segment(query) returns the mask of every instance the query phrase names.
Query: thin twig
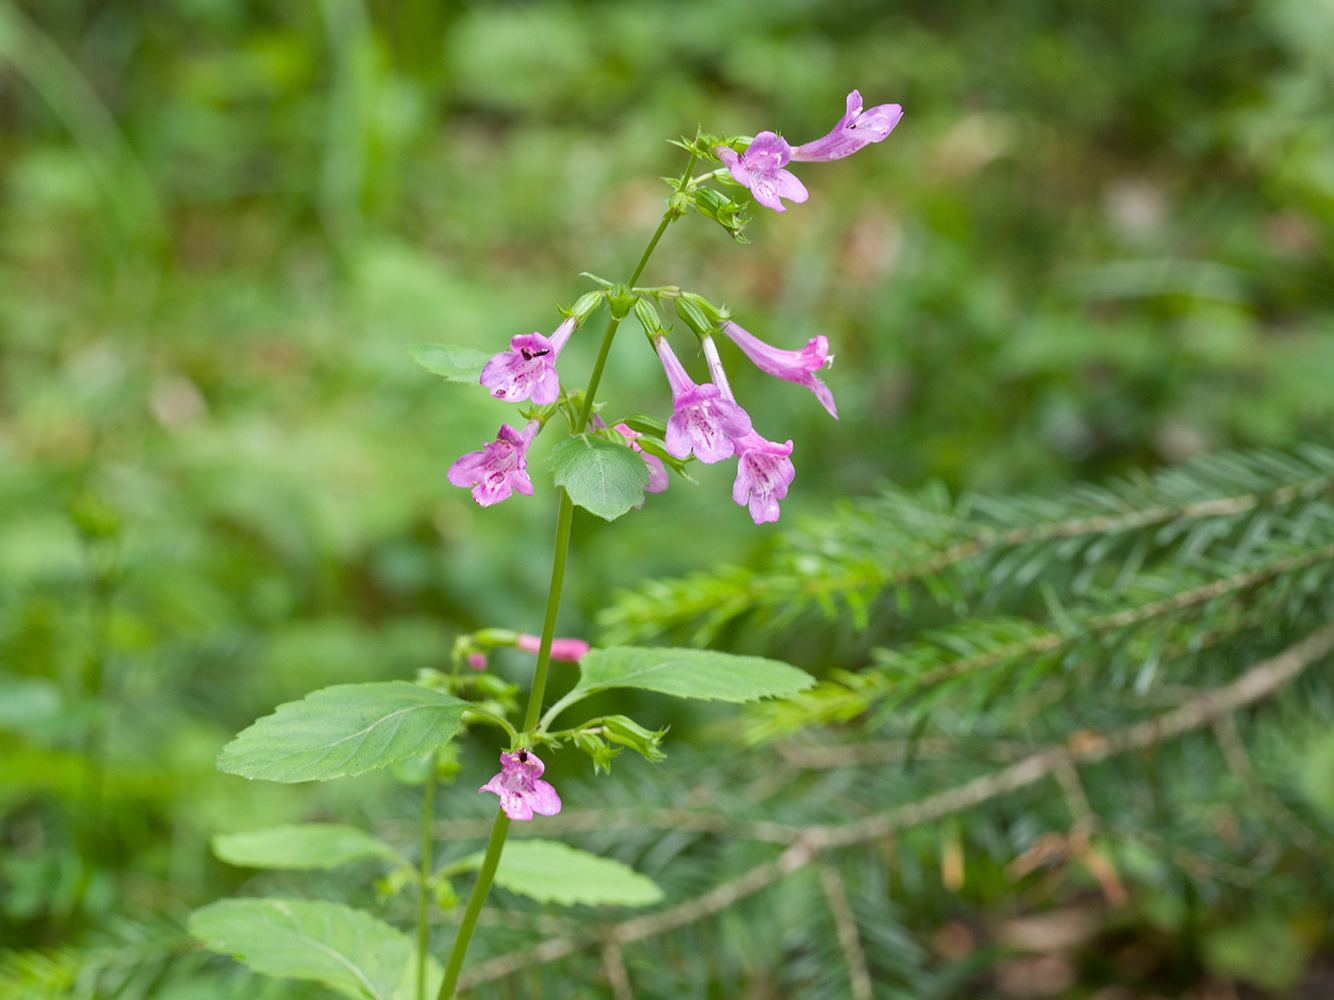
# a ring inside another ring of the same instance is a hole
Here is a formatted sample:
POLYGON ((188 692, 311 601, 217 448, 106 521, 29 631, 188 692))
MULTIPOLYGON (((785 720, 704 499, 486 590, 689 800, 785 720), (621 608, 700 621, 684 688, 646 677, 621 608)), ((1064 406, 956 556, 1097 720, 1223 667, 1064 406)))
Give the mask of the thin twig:
POLYGON ((851 907, 841 878, 836 868, 828 863, 820 863, 818 868, 825 897, 834 921, 839 941, 848 970, 852 1000, 872 1000, 872 982, 861 943, 854 912, 851 907))
MULTIPOLYGON (((974 747, 947 739, 927 738, 913 741, 903 740, 857 743, 804 745, 787 742, 778 743, 776 748, 789 766, 807 769, 829 769, 870 764, 901 762, 910 759, 956 759, 969 756, 974 747)), ((997 741, 987 743, 978 748, 982 754, 998 762, 1011 762, 1032 751, 1033 746, 1011 741, 997 741)))
POLYGON ((603 950, 603 967, 612 989, 615 1000, 635 1000, 619 943, 610 939, 605 943, 603 950))
POLYGON ((1262 782, 1257 774, 1232 716, 1226 714, 1212 724, 1215 737, 1229 766, 1244 788, 1255 800, 1269 820, 1289 837, 1303 852, 1325 860, 1330 854, 1330 846, 1308 827, 1272 792, 1262 782))
POLYGON ((824 852, 882 839, 903 828, 935 821, 1044 780, 1062 766, 1094 764, 1129 751, 1149 747, 1212 724, 1218 718, 1270 696, 1334 648, 1334 626, 1326 626, 1267 661, 1257 664, 1231 684, 1204 693, 1172 711, 1107 734, 1078 733, 1068 744, 1043 750, 1001 770, 914 802, 850 823, 807 826, 798 841, 777 857, 691 900, 652 914, 616 923, 598 932, 551 939, 532 948, 498 956, 467 971, 460 981, 466 987, 501 978, 528 967, 553 961, 608 938, 624 945, 711 917, 811 863, 824 852))

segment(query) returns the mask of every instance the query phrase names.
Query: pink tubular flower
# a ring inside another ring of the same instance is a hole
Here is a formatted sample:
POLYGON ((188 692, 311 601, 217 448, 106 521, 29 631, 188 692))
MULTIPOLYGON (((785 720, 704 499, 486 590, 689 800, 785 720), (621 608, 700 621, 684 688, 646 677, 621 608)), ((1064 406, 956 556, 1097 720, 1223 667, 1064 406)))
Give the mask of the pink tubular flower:
POLYGON ((487 667, 488 663, 486 655, 480 652, 475 652, 468 655, 466 659, 467 665, 472 669, 476 671, 484 671, 487 667))
POLYGON ((547 816, 558 814, 563 806, 553 786, 539 779, 544 772, 544 764, 533 752, 522 749, 517 753, 501 752, 502 771, 481 787, 478 792, 493 792, 499 796, 502 809, 511 820, 531 820, 535 813, 547 816))
POLYGON ((536 420, 530 420, 521 433, 506 425, 502 425, 495 441, 485 445, 483 450, 467 453, 454 462, 447 472, 449 483, 464 488, 471 487, 473 496, 477 503, 485 507, 508 498, 514 490, 528 496, 533 495, 533 487, 526 470, 526 453, 541 424, 536 420))
POLYGON ((564 320, 550 338, 538 332, 512 337, 509 350, 496 354, 484 365, 479 384, 489 388, 495 398, 513 402, 531 398, 537 405, 545 405, 555 402, 559 395, 559 380, 555 365, 556 359, 577 326, 577 319, 572 316, 564 320))
POLYGON ((785 198, 795 203, 804 203, 808 198, 808 192, 799 179, 784 168, 792 156, 792 149, 786 141, 771 131, 758 133, 744 153, 738 154, 729 147, 720 146, 714 151, 728 168, 734 179, 749 189, 757 202, 780 213, 787 211, 780 199, 785 198))
MULTIPOLYGON (((590 647, 587 642, 573 638, 553 638, 551 650, 551 659, 561 661, 578 663, 589 651, 590 647)), ((523 633, 518 636, 516 643, 516 648, 537 655, 540 651, 540 636, 523 633)))
POLYGON ((795 476, 795 468, 789 457, 794 445, 790 439, 783 444, 768 441, 753 431, 735 442, 738 468, 733 488, 733 500, 740 505, 747 505, 755 524, 776 521, 780 514, 779 500, 784 499, 795 476))
MULTIPOLYGON (((793 447, 791 439, 782 445, 768 441, 753 431, 733 441, 738 467, 733 489, 733 500, 740 505, 748 505, 754 524, 777 521, 780 514, 779 500, 784 499, 795 476, 795 468, 789 457, 793 447)), ((725 399, 734 398, 714 342, 711 336, 704 336, 701 342, 713 378, 725 399)))
POLYGON ((864 111, 860 91, 854 90, 847 96, 847 111, 832 131, 820 139, 792 148, 790 154, 791 161, 822 162, 843 158, 863 148, 868 144, 882 141, 898 123, 904 112, 899 104, 883 104, 864 111))
POLYGON ((718 387, 710 383, 698 386, 691 380, 670 348, 665 337, 659 337, 655 345, 672 389, 674 412, 668 421, 665 441, 668 453, 683 460, 693 452, 702 463, 711 464, 729 457, 733 454, 732 438, 740 437, 751 431, 751 420, 744 410, 730 398, 725 398, 718 387))
POLYGON ((839 418, 830 389, 813 373, 832 362, 833 356, 828 353, 828 339, 822 335, 808 341, 806 347, 795 351, 776 348, 760 340, 730 320, 722 329, 761 370, 771 375, 809 388, 833 417, 839 418))

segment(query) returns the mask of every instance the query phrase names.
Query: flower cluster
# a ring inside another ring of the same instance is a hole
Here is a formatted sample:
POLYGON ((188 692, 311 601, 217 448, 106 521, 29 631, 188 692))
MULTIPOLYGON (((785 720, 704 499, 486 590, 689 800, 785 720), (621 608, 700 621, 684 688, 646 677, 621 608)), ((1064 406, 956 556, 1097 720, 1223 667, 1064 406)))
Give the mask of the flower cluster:
POLYGON ((897 104, 886 104, 864 110, 860 93, 855 89, 847 97, 846 113, 829 133, 820 139, 794 147, 771 130, 758 133, 742 154, 722 144, 715 151, 736 181, 749 189, 757 202, 780 213, 787 210, 780 199, 785 198, 795 203, 805 203, 809 194, 799 179, 785 168, 789 162, 826 162, 843 158, 887 137, 902 117, 902 107, 897 104))
MULTIPOLYGON (((728 314, 678 290, 678 311, 700 338, 712 381, 696 385, 675 355, 646 297, 658 297, 665 289, 633 290, 603 282, 605 290, 582 298, 549 337, 539 332, 514 336, 508 348, 485 362, 479 381, 496 398, 511 402, 529 401, 536 406, 522 432, 503 424, 495 441, 458 459, 449 469, 449 482, 470 489, 478 503, 486 507, 519 492, 531 496, 533 488, 527 472, 527 449, 557 403, 574 412, 557 372, 557 359, 581 323, 604 296, 615 313, 632 301, 666 373, 674 408, 661 436, 652 438, 622 422, 613 429, 646 464, 649 474, 648 492, 662 492, 669 482, 663 456, 682 462, 692 457, 707 465, 735 457, 738 463, 732 498, 747 508, 756 524, 775 521, 795 473, 791 458, 792 442, 777 443, 760 436, 730 390, 712 334, 725 334, 764 373, 809 388, 832 417, 839 417, 832 393, 816 373, 833 361, 826 336, 817 336, 795 351, 769 345, 730 320, 728 314), (693 314, 682 313, 682 299, 695 303, 693 314)), ((794 147, 773 131, 762 131, 748 142, 704 137, 695 148, 697 155, 716 156, 734 181, 746 187, 757 202, 778 212, 787 211, 783 200, 800 205, 809 199, 805 185, 786 168, 791 162, 825 162, 840 159, 887 137, 903 116, 900 104, 885 104, 866 109, 858 90, 847 95, 846 112, 826 136, 794 147)), ((607 434, 608 426, 594 413, 589 424, 607 434)), ((695 204, 704 206, 703 190, 695 195, 695 204)), ((699 210, 719 219, 715 207, 699 210)))

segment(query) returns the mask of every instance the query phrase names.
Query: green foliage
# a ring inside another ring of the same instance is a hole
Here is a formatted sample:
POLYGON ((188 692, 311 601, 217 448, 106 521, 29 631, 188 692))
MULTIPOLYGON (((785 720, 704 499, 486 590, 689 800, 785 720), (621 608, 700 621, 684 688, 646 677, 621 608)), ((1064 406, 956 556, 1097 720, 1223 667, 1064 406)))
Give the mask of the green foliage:
MULTIPOLYGON (((386 773, 357 783, 278 788, 215 774, 217 748, 259 714, 323 685, 410 678, 482 622, 530 628, 542 618, 550 487, 481 513, 444 479, 449 462, 495 432, 498 403, 433 383, 404 360, 411 344, 446 339, 485 356, 550 321, 583 267, 618 277, 665 193, 648 179, 679 165, 659 138, 702 124, 730 135, 772 126, 796 142, 825 133, 851 87, 908 110, 891 140, 832 166, 796 164, 812 199, 781 217, 757 210, 741 249, 711 225, 674 227, 654 265, 681 259, 748 329, 785 348, 828 335, 839 422, 720 343, 734 388, 766 438, 796 440, 797 473, 779 528, 756 529, 727 499, 728 471, 705 467, 614 527, 576 530, 561 633, 588 636, 608 588, 637 588, 607 621, 607 641, 764 649, 835 684, 792 716, 750 715, 754 735, 793 734, 759 750, 705 742, 711 706, 646 698, 672 727, 671 760, 576 784, 560 751, 551 768, 589 849, 634 863, 676 900, 696 899, 770 850, 757 823, 835 822, 962 786, 1034 746, 1138 724, 1200 687, 1224 683, 1315 625, 1323 586, 1320 507, 1268 499, 1230 519, 1205 510, 1108 533, 1077 523, 1109 514, 1063 490, 1236 445, 1283 448, 1329 423, 1334 372, 1328 4, 1275 0, 1240 6, 1085 4, 654 3, 134 5, 68 0, 0 6, 0 56, 8 75, 0 256, 0 942, 0 996, 273 997, 308 993, 203 957, 145 909, 174 913, 236 891, 241 872, 204 861, 211 832, 337 816, 360 826, 417 822, 386 773), (1075 531, 1063 539, 1012 536, 953 563, 978 529, 1075 531), (89 537, 88 495, 116 513, 114 538, 89 537), (672 829, 651 828, 652 809, 673 811, 672 829)), ((1078 947, 1079 991, 1178 996, 1212 931, 1260 910, 1309 948, 1307 993, 1334 947, 1308 917, 1331 909, 1327 867, 1309 859, 1330 839, 1329 694, 1315 670, 1272 704, 1236 714, 1255 772, 1244 782, 1208 731, 1080 774, 1101 823, 1093 836, 1132 894, 1099 937, 1158 965, 1113 975, 1122 952, 1078 947)), ((1103 891, 1072 854, 1016 882, 1002 868, 1072 824, 1054 782, 961 816, 962 890, 940 884, 944 832, 927 825, 837 857, 877 997, 983 996, 1001 915, 1086 902, 1103 891), (956 964, 933 947, 955 921, 981 941, 956 964)), ((848 955, 809 870, 724 913, 623 947, 634 996, 849 995, 848 955)), ((634 337, 617 340, 605 383, 609 412, 667 412, 660 369, 634 337)), ((478 996, 564 996, 608 987, 597 949, 476 988, 478 996)), ((523 899, 485 931, 481 959, 529 948, 557 929, 523 899)), ((1260 485, 1183 494, 1229 500, 1302 481, 1264 473, 1260 485)), ((581 333, 561 356, 577 382, 598 345, 581 333)), ((309 888, 351 899, 359 890, 331 870, 309 888)), ((466 769, 449 816, 475 815, 466 769)), ((460 743, 465 769, 490 743, 460 743)), ((727 227, 741 221, 723 204, 706 207, 727 227)))
POLYGON ((359 859, 377 857, 401 861, 396 851, 388 845, 360 829, 341 824, 299 824, 243 833, 214 835, 211 845, 216 856, 230 864, 244 867, 290 869, 317 869, 337 867, 359 859))
POLYGON ((409 347, 409 353, 414 361, 432 373, 442 376, 449 381, 470 384, 478 384, 482 369, 490 356, 486 352, 450 344, 420 344, 409 347))
MULTIPOLYGON (((523 839, 507 844, 496 872, 495 883, 500 887, 543 903, 555 903, 567 906, 647 906, 662 901, 663 893, 653 881, 621 862, 572 848, 563 843, 536 839, 523 839)), ((460 869, 479 868, 485 852, 478 852, 457 863, 460 869)))
POLYGON ((634 688, 699 700, 718 700, 738 703, 793 695, 808 688, 814 681, 809 675, 787 664, 765 658, 691 649, 611 647, 591 650, 580 662, 580 680, 562 701, 567 702, 604 690, 616 688, 634 688))
POLYGON ((222 900, 195 912, 190 918, 190 930, 208 949, 235 957, 254 970, 272 976, 304 979, 321 983, 354 1000, 392 1000, 403 981, 413 949, 407 937, 381 921, 349 907, 328 902, 291 899, 222 900))
POLYGON ((605 520, 614 520, 643 502, 645 488, 649 485, 649 475, 646 463, 626 446, 592 435, 584 434, 563 441, 553 449, 548 463, 556 486, 564 488, 573 503, 590 511, 605 520))
POLYGON ((361 774, 428 751, 451 740, 468 704, 450 695, 401 681, 356 685, 341 685, 313 692, 300 701, 280 705, 274 714, 260 719, 224 747, 217 764, 221 770, 249 777, 291 783, 361 774))

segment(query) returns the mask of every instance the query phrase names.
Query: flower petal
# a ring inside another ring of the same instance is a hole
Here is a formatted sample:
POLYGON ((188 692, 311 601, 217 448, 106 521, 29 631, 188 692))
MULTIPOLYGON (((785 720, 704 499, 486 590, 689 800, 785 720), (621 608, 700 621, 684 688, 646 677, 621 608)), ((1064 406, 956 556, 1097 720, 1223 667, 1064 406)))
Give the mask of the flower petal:
POLYGON ((561 799, 552 785, 542 780, 535 780, 533 791, 526 796, 526 802, 531 808, 531 812, 547 816, 556 815, 561 811, 562 805, 561 799))

